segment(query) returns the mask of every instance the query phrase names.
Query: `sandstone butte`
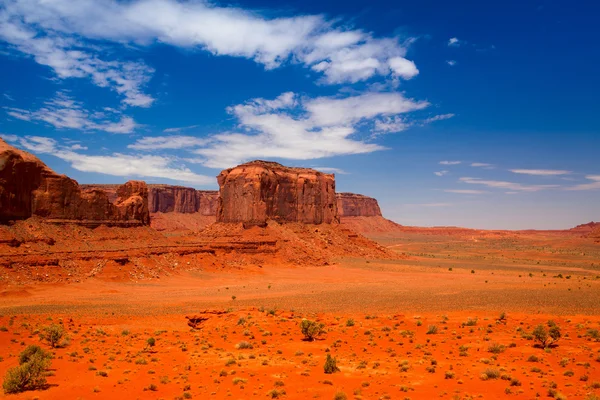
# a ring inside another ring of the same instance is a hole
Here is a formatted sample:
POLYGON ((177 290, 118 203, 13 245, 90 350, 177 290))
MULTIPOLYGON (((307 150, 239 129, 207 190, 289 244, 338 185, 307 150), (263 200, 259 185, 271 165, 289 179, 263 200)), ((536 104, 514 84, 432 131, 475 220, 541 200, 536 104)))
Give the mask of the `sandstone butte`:
POLYGON ((286 167, 274 162, 256 160, 221 172, 217 178, 220 189, 220 196, 217 211, 217 222, 238 223, 263 226, 270 220, 282 223, 287 222, 296 222, 308 224, 327 224, 339 222, 335 189, 335 180, 333 174, 327 174, 311 169, 286 167))
POLYGON ((376 199, 364 195, 344 192, 346 193, 336 193, 338 213, 340 217, 357 217, 361 216, 366 217, 381 217, 382 215, 380 208, 376 199))
POLYGON ((124 226, 149 225, 150 219, 148 209, 148 189, 145 183, 140 181, 130 181, 116 188, 114 203, 105 191, 98 189, 82 189, 76 181, 65 176, 57 174, 37 158, 29 153, 16 149, 0 139, 0 221, 5 222, 37 216, 44 218, 49 222, 73 222, 91 226, 96 226, 100 224, 124 226))

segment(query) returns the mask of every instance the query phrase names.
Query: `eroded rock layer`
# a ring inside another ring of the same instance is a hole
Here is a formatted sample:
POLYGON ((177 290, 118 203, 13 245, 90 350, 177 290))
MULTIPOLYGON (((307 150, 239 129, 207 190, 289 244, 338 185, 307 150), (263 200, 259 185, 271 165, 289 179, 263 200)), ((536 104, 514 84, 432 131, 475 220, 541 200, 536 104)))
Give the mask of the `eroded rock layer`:
POLYGON ((376 199, 359 194, 349 193, 336 193, 338 213, 340 217, 356 217, 360 216, 363 217, 382 216, 380 208, 376 199))
POLYGON ((178 186, 149 184, 149 209, 151 213, 155 213, 159 212, 164 213, 170 212, 187 213, 199 213, 205 216, 212 216, 216 215, 219 194, 218 191, 207 191, 197 190, 193 188, 178 186))
POLYGON ((220 194, 217 212, 217 222, 237 223, 241 222, 248 225, 265 225, 269 219, 279 222, 297 222, 309 224, 338 223, 337 206, 335 192, 335 179, 333 174, 326 174, 315 170, 303 168, 290 168, 274 162, 258 161, 253 161, 233 168, 222 171, 217 178, 220 189, 220 194))
POLYGON ((116 188, 114 202, 107 191, 97 188, 82 189, 76 181, 64 175, 58 175, 33 155, 15 148, 0 139, 0 222, 4 222, 37 216, 54 223, 73 222, 93 226, 102 224, 130 226, 131 225, 149 225, 148 198, 148 190, 145 182, 131 181, 116 188))

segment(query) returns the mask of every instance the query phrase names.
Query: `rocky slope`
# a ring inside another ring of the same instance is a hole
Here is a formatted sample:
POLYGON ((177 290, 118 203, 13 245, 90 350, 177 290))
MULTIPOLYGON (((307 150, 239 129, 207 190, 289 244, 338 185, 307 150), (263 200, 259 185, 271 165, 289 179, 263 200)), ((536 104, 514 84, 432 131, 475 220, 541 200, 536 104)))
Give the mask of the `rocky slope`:
POLYGON ((96 188, 82 189, 76 181, 64 175, 58 175, 33 155, 15 148, 0 139, 0 222, 5 223, 12 220, 25 219, 34 216, 42 217, 46 222, 61 223, 72 222, 92 226, 103 224, 129 226, 134 225, 148 225, 150 221, 148 209, 148 190, 145 182, 131 181, 114 189, 113 202, 106 191, 96 188))
POLYGON ((359 194, 349 193, 337 193, 336 196, 339 217, 356 217, 360 216, 365 217, 382 216, 377 200, 373 198, 359 194))
POLYGON ((217 222, 236 223, 240 222, 249 226, 253 225, 266 226, 267 220, 273 220, 279 222, 298 222, 308 224, 338 223, 337 206, 335 194, 335 180, 333 174, 327 174, 311 169, 286 167, 274 162, 260 161, 253 161, 233 168, 222 171, 217 178, 220 189, 220 195, 217 213, 217 222))

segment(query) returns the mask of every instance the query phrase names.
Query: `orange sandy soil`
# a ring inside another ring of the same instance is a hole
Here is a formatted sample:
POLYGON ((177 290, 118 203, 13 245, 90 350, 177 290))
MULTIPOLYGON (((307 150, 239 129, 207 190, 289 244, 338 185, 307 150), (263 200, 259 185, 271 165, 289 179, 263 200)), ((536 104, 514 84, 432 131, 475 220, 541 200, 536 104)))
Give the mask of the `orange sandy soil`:
POLYGON ((600 342, 591 336, 600 328, 600 246, 592 240, 568 233, 537 232, 493 233, 482 231, 422 230, 409 228, 392 233, 373 232, 370 236, 402 257, 395 259, 337 258, 326 265, 240 263, 236 268, 199 264, 195 270, 181 270, 172 266, 204 261, 195 255, 154 255, 166 268, 142 279, 129 279, 129 263, 80 277, 79 283, 37 283, 0 280, 0 377, 18 363, 17 356, 28 343, 50 348, 39 340, 36 330, 53 323, 63 323, 71 344, 55 350, 48 388, 5 397, 14 399, 175 398, 225 399, 270 398, 278 393, 281 399, 332 398, 342 392, 350 399, 446 399, 547 398, 550 388, 570 399, 600 395, 600 342), (564 337, 549 352, 536 347, 528 336, 536 325, 552 319, 560 326, 564 337), (302 317, 324 322, 326 333, 314 342, 303 341, 299 326, 302 317), (325 375, 323 367, 327 353, 336 357, 340 372, 325 375), (209 318, 196 329, 188 327, 186 317, 195 314, 209 318), (497 370, 499 378, 482 380, 485 369, 497 370), (146 350, 146 339, 156 337, 156 347, 146 350), (494 343, 504 346, 498 355, 489 351, 494 343), (251 343, 252 349, 235 348, 242 340, 251 343), (496 320, 503 311, 507 316, 506 324, 496 320), (477 320, 475 326, 462 326, 470 318, 477 320), (433 324, 438 328, 436 334, 426 334, 433 324), (228 311, 218 315, 203 310, 228 311))

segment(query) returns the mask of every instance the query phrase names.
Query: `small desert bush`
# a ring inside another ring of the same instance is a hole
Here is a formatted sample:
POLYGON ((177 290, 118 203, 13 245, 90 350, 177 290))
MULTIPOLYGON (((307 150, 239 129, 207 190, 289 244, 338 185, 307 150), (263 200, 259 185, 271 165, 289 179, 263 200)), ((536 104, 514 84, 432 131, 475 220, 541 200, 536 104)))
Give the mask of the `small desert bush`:
POLYGON ((500 377, 500 373, 498 370, 490 368, 487 368, 482 375, 482 379, 486 380, 491 379, 497 379, 500 377), (484 377, 485 375, 485 379, 484 377))
POLYGON ((351 327, 355 325, 355 323, 354 319, 348 319, 346 322, 346 326, 349 327, 351 327))
POLYGON ((304 318, 301 322, 300 326, 302 334, 304 335, 306 340, 312 341, 321 334, 325 332, 323 328, 324 328, 324 324, 313 321, 304 318))
POLYGON ((50 346, 54 348, 58 347, 65 335, 65 330, 61 325, 55 324, 43 328, 40 334, 40 339, 46 341, 50 346))
POLYGON ((33 390, 41 387, 46 384, 46 371, 50 365, 50 355, 37 346, 29 346, 19 356, 20 365, 8 370, 3 383, 4 392, 8 394, 22 392, 26 390, 33 390))
POLYGON ((538 362, 539 360, 539 358, 538 357, 534 355, 530 355, 527 360, 529 362, 538 362))
POLYGON ((532 333, 534 339, 539 345, 545 349, 556 343, 561 337, 561 333, 560 329, 557 325, 550 321, 548 322, 549 328, 548 330, 544 325, 541 324, 535 327, 532 333))
POLYGON ((334 396, 334 400, 347 400, 347 395, 343 392, 337 392, 334 396))
POLYGON ((466 321, 461 325, 466 326, 472 327, 470 326, 476 326, 477 324, 477 318, 473 319, 474 318, 468 318, 467 321, 466 321))
POLYGON ((336 372, 339 372, 340 370, 337 365, 337 360, 329 354, 327 354, 326 360, 324 366, 324 372, 327 374, 332 374, 336 372))
POLYGON ((253 346, 250 342, 244 341, 240 342, 235 346, 238 349, 253 349, 253 346))
POLYGON ((437 334, 438 330, 437 326, 435 325, 430 325, 427 330, 426 334, 437 334))
POLYGON ((493 343, 495 344, 491 344, 488 348, 488 352, 490 352, 494 354, 498 354, 504 352, 505 350, 505 346, 497 343, 493 343))

